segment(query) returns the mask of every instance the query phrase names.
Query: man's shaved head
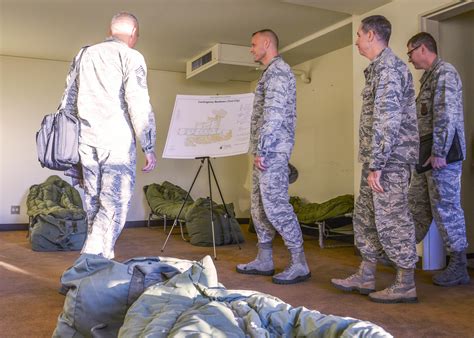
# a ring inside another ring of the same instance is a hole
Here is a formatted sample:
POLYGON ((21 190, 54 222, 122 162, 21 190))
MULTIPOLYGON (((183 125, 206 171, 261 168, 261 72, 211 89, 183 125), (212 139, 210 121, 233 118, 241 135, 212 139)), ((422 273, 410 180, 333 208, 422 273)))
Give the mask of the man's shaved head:
POLYGON ((133 14, 125 12, 120 12, 113 17, 111 21, 110 28, 112 35, 129 35, 133 33, 133 29, 138 27, 138 20, 133 14))
POLYGON ((139 32, 138 20, 133 14, 126 12, 120 12, 113 17, 111 21, 110 28, 110 35, 126 43, 130 48, 134 47, 138 40, 139 32))
POLYGON ((279 45, 279 39, 277 35, 273 30, 269 29, 262 29, 252 34, 252 37, 256 35, 256 34, 260 34, 270 39, 271 42, 276 49, 278 49, 279 45))

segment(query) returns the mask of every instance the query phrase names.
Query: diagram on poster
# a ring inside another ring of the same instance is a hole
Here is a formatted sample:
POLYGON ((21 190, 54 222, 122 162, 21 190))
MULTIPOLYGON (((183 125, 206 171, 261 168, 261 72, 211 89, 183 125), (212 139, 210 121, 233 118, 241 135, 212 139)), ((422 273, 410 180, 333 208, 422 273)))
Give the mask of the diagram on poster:
POLYGON ((248 153, 250 134, 250 122, 253 104, 254 94, 247 94, 212 96, 178 95, 177 94, 163 155, 163 158, 192 159, 199 157, 222 157, 248 153))

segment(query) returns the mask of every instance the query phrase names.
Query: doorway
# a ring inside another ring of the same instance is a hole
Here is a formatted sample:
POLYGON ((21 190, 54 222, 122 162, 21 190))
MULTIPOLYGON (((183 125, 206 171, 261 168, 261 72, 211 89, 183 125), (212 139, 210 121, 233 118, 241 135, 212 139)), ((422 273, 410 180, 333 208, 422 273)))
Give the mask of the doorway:
POLYGON ((454 65, 461 77, 463 84, 463 93, 465 128, 466 143, 467 147, 466 152, 466 158, 463 163, 462 184, 461 198, 466 220, 466 225, 467 239, 470 244, 468 249, 468 253, 474 253, 474 68, 472 60, 474 59, 474 45, 471 38, 474 34, 474 3, 470 2, 461 2, 422 16, 421 23, 421 29, 428 32, 434 36, 438 43, 439 54, 442 59, 454 65))

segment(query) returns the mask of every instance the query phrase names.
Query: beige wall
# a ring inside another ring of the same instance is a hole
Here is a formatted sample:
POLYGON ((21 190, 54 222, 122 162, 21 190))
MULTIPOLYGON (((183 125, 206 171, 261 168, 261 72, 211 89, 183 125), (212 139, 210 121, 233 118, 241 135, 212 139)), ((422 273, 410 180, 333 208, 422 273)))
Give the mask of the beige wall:
MULTIPOLYGON (((360 113, 360 93, 364 85, 363 70, 369 62, 359 55, 357 49, 352 45, 294 67, 310 71, 312 79, 311 84, 297 83, 298 109, 297 139, 292 161, 298 167, 300 174, 299 180, 290 187, 290 193, 315 201, 322 201, 340 194, 358 192, 360 167, 357 161, 358 135, 358 125, 360 113)), ((42 181, 54 172, 40 168, 36 158, 34 136, 45 113, 54 111, 64 86, 64 78, 69 63, 0 56, 0 192, 0 223, 21 223, 27 221, 25 202, 29 186, 42 181), (10 207, 13 203, 22 206, 21 216, 10 215, 10 207)), ((251 88, 248 83, 232 82, 225 84, 206 84, 185 80, 184 74, 150 70, 149 75, 149 85, 152 102, 157 114, 158 133, 157 154, 161 155, 176 94, 223 94, 248 92, 251 88)), ((396 0, 373 11, 354 17, 354 33, 362 17, 374 14, 383 14, 392 22, 393 31, 390 45, 395 53, 406 59, 406 40, 419 30, 419 15, 453 1, 447 0, 396 0)), ((245 155, 222 159, 217 159, 213 162, 226 202, 234 202, 238 217, 248 217, 251 158, 245 155)), ((144 184, 169 180, 184 187, 188 187, 198 167, 198 161, 160 159, 157 171, 150 175, 138 174, 136 192, 128 220, 138 220, 146 218, 147 209, 141 189, 144 184)), ((207 196, 207 179, 201 173, 201 178, 193 192, 193 196, 207 196)), ((143 157, 139 156, 139 163, 143 165, 143 157)), ((416 84, 420 75, 414 74, 416 84)))
POLYGON ((322 202, 343 194, 353 194, 354 171, 353 166, 353 150, 352 83, 351 79, 352 69, 352 47, 348 46, 296 66, 294 68, 308 71, 311 78, 311 83, 305 84, 297 77, 297 117, 296 142, 294 151, 291 161, 299 170, 299 179, 290 186, 290 194, 303 197, 312 202, 322 202))
MULTIPOLYGON (((346 80, 351 71, 352 47, 347 47, 294 67, 310 71, 312 81, 309 85, 297 80, 298 117, 296 145, 292 161, 299 168, 300 178, 290 189, 290 194, 302 196, 312 201, 323 201, 339 194, 352 193, 353 171, 352 146, 352 83, 346 80)), ((28 219, 26 213, 26 198, 30 186, 44 181, 50 175, 59 173, 41 168, 36 158, 35 136, 44 114, 54 111, 64 87, 64 78, 69 65, 63 62, 0 56, 0 144, 1 148, 0 159, 0 224, 17 223, 26 223, 28 219), (10 205, 21 205, 21 215, 10 215, 10 205)), ((249 92, 253 87, 244 82, 212 83, 208 84, 185 79, 185 74, 150 70, 148 78, 151 100, 156 113, 158 134, 156 151, 159 158, 158 168, 153 174, 143 174, 138 170, 136 190, 127 220, 146 220, 148 208, 142 192, 142 187, 147 184, 168 180, 187 189, 191 183, 199 165, 199 161, 161 159, 176 94, 224 94, 249 92)), ((212 160, 226 202, 233 202, 238 217, 249 217, 251 174, 251 158, 247 155, 212 160)), ((192 192, 193 197, 208 196, 207 173, 204 168, 192 192)), ((220 201, 215 186, 213 192, 214 200, 220 201)), ((139 166, 143 165, 143 156, 139 150, 139 166)))
MULTIPOLYGON (((2 147, 0 155, 0 181, 1 187, 0 224, 15 223, 26 223, 28 219, 26 212, 26 199, 30 185, 42 182, 50 175, 58 173, 40 167, 36 157, 35 136, 44 115, 55 110, 63 90, 65 75, 70 65, 66 62, 39 60, 0 56, 1 77, 0 82, 0 143, 2 147), (10 205, 21 205, 21 215, 10 215, 10 205)), ((229 82, 225 84, 208 84, 185 80, 185 74, 150 70, 148 78, 151 100, 156 113, 158 134, 156 151, 159 158, 158 168, 151 174, 143 174, 138 170, 135 193, 128 220, 142 220, 146 218, 148 210, 142 191, 143 185, 168 180, 187 188, 191 183, 198 166, 198 161, 190 160, 166 160, 161 158, 176 94, 217 94, 244 93, 249 91, 249 84, 244 82, 229 82)), ((249 193, 244 186, 247 175, 247 154, 228 158, 215 160, 214 165, 226 202, 234 201, 237 213, 241 217, 246 217, 249 203, 248 198, 249 193)), ((203 172, 191 194, 196 197, 208 195, 206 172, 203 172)), ((139 166, 144 164, 143 156, 139 150, 139 166)), ((214 189, 215 200, 218 196, 214 189)))
POLYGON ((32 60, 10 57, 0 57, 1 76, 0 80, 1 86, 0 101, 0 142, 2 149, 0 156, 1 178, 0 176, 2 202, 0 206, 0 223, 18 223, 27 221, 25 202, 29 186, 35 183, 43 181, 50 173, 46 170, 41 168, 36 158, 35 141, 35 134, 39 127, 44 114, 54 111, 60 98, 64 83, 65 74, 68 67, 67 63, 32 60), (10 205, 21 205, 21 215, 10 215, 10 205))

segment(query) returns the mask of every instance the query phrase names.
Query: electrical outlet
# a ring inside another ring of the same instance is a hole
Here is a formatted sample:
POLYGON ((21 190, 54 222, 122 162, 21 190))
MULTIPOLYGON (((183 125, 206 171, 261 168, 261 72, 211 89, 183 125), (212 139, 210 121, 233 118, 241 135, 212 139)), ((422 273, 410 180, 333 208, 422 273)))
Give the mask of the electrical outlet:
POLYGON ((18 205, 12 205, 11 208, 11 214, 20 214, 20 206, 18 205))

